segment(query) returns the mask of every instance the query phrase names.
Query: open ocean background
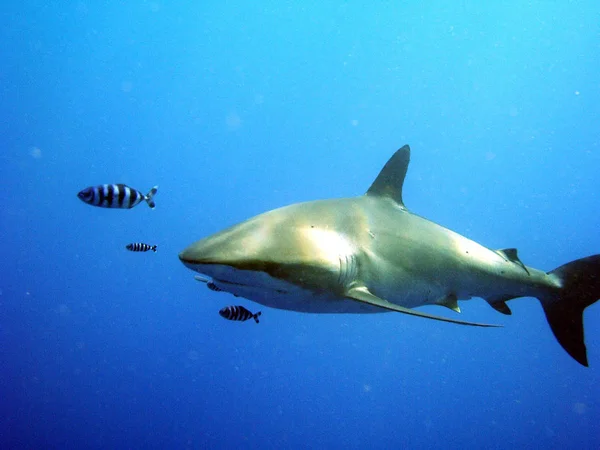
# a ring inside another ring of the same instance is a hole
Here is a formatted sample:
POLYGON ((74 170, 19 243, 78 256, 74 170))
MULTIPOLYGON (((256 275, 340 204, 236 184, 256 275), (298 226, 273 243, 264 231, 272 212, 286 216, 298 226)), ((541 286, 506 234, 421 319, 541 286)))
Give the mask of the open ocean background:
MULTIPOLYGON (((555 341, 537 299, 511 301, 513 316, 502 316, 480 299, 462 303, 461 319, 502 324, 503 329, 476 329, 397 315, 311 315, 275 310, 208 290, 179 261, 176 254, 193 241, 266 210, 305 200, 362 195, 395 149, 410 143, 413 157, 403 192, 407 208, 492 248, 517 247, 524 264, 546 270, 600 251, 600 3, 596 1, 416 2, 225 1, 167 2, 135 1, 7 1, 0 8, 0 176, 2 191, 0 214, 0 449, 200 448, 320 449, 465 448, 600 448, 600 302, 586 310, 585 322, 590 368, 579 366, 555 341), (159 184, 155 211, 142 204, 130 210, 109 210, 85 205, 75 195, 86 186, 122 182, 145 192, 159 184), (260 324, 231 322, 218 317, 218 309, 232 303, 263 311, 260 324), (158 253, 131 253, 124 245, 139 241, 158 244, 158 253)), ((423 310, 455 317, 440 306, 423 310)))

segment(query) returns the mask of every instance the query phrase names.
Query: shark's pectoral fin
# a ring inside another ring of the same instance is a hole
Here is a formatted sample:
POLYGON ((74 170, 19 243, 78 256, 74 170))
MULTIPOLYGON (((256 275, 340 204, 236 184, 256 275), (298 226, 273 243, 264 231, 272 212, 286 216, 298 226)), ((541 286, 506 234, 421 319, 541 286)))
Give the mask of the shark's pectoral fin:
POLYGON ((373 295, 366 286, 359 286, 352 288, 346 293, 346 297, 351 300, 357 301, 374 306, 414 316, 452 323, 464 325, 484 327, 501 327, 501 325, 497 325, 462 321, 429 314, 417 311, 397 305, 373 295))

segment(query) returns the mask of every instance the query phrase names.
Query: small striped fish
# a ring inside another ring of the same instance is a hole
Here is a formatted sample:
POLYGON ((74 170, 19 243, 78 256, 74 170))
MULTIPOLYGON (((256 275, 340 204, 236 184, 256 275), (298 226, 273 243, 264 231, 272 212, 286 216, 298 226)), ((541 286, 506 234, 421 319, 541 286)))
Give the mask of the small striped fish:
POLYGON ((82 201, 88 204, 99 207, 110 208, 130 209, 145 199, 150 208, 155 209, 155 204, 153 198, 157 192, 158 186, 153 187, 146 195, 139 191, 123 184, 104 184, 102 185, 94 186, 84 189, 77 194, 82 201))
MULTIPOLYGON (((193 276, 196 280, 201 282, 206 283, 207 288, 215 292, 221 292, 224 290, 223 289, 217 286, 213 281, 208 278, 201 276, 193 276)), ((235 294, 232 295, 235 297, 239 297, 239 295, 235 294)))
POLYGON ((223 317, 229 320, 241 321, 245 321, 253 317, 256 323, 260 323, 258 318, 261 314, 260 311, 254 314, 242 306, 228 306, 223 308, 218 312, 223 317))
POLYGON ((214 282, 210 281, 209 280, 206 284, 208 289, 209 289, 216 292, 220 292, 223 290, 217 286, 216 285, 214 282))
POLYGON ((143 243, 131 243, 126 246, 126 250, 127 249, 134 252, 146 252, 150 250, 151 250, 156 253, 157 249, 157 245, 151 245, 143 243))

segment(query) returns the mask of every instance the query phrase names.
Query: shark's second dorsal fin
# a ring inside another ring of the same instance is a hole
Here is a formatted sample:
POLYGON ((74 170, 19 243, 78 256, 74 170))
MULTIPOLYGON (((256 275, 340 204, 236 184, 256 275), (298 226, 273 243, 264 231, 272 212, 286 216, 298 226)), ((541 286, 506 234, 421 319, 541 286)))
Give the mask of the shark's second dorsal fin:
POLYGON ((495 251, 496 253, 519 266, 529 275, 530 275, 529 271, 519 258, 517 252, 517 248, 506 248, 504 249, 499 249, 495 251))
POLYGON ((496 253, 500 254, 504 257, 514 262, 519 262, 520 264, 524 264, 519 260, 518 253, 516 248, 506 248, 504 249, 500 249, 496 250, 496 253))
POLYGON ((366 195, 387 197, 392 199, 401 206, 404 207, 402 196, 402 190, 410 159, 410 149, 408 145, 404 145, 403 147, 396 151, 394 155, 390 158, 368 190, 366 195))

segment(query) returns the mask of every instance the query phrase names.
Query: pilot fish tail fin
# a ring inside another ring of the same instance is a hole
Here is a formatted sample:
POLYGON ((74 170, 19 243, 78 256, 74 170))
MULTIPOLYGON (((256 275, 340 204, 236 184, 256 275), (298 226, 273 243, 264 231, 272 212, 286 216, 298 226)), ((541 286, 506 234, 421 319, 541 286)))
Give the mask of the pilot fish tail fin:
POLYGON ((153 199, 153 198, 157 192, 158 188, 158 186, 154 186, 145 196, 144 198, 150 208, 154 209, 156 205, 153 199))
POLYGON ((585 308, 596 302, 600 297, 600 254, 576 260, 559 267, 549 273, 555 275, 562 283, 562 289, 554 293, 545 295, 540 299, 548 322, 556 338, 563 348, 577 361, 584 366, 588 366, 587 354, 584 339, 583 314, 585 308))
POLYGON ((256 313, 252 316, 257 324, 258 322, 259 324, 259 320, 258 317, 262 314, 260 311, 256 313))

